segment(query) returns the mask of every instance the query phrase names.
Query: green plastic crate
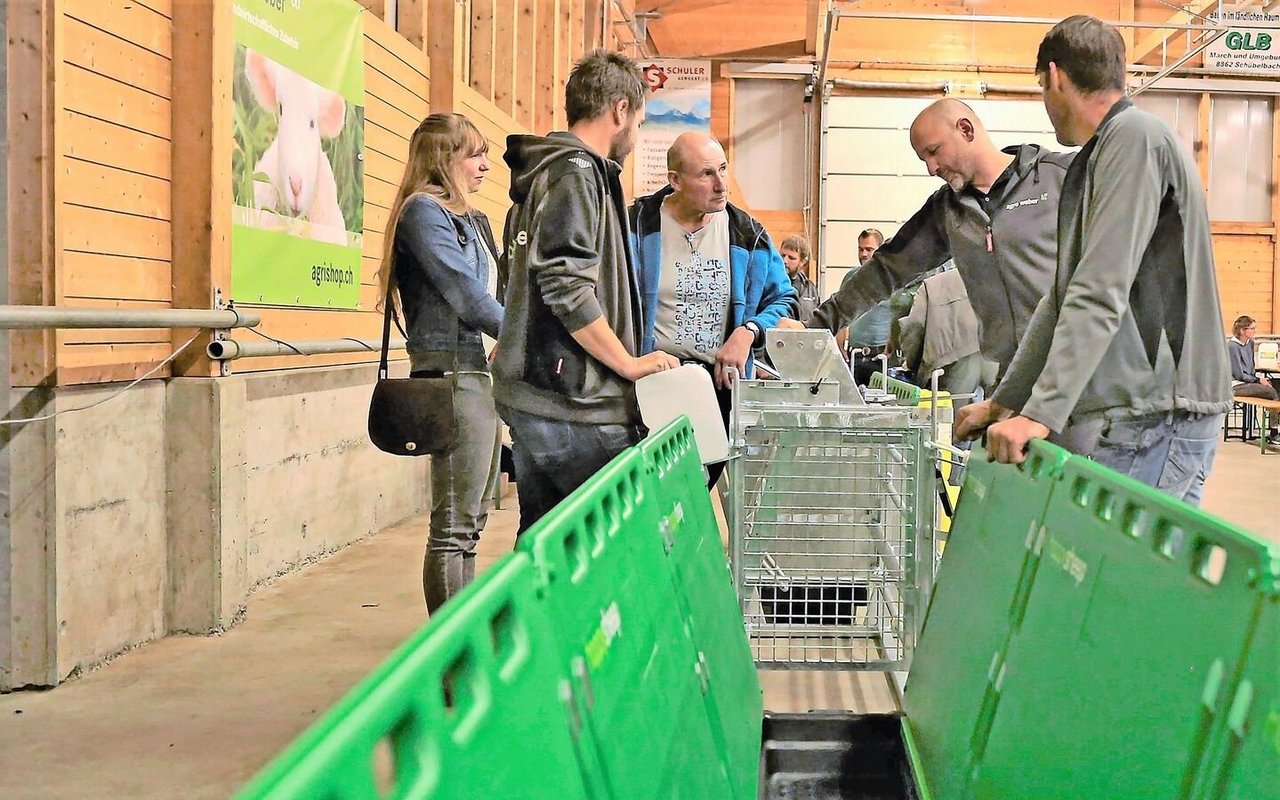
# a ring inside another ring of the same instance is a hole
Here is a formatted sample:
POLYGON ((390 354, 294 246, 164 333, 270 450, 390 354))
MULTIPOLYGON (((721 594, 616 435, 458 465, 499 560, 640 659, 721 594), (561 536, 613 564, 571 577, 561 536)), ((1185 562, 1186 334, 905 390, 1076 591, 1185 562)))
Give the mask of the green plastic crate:
POLYGON ((902 401, 917 402, 925 395, 922 389, 908 382, 890 377, 886 377, 883 371, 876 371, 870 376, 869 387, 880 389, 902 401))
POLYGON ((1255 800, 1259 798, 1280 798, 1280 593, 1275 580, 1271 579, 1260 586, 1267 595, 1259 624, 1248 644, 1244 668, 1234 690, 1225 701, 1227 713, 1203 762, 1197 797, 1219 800, 1255 800))
POLYGON ((1083 458, 1072 457, 1064 468, 1036 544, 1042 558, 1027 604, 986 704, 993 712, 985 752, 968 796, 979 798, 1035 797, 1072 798, 1188 798, 1211 736, 1227 720, 1230 696, 1264 601, 1257 584, 1273 568, 1272 548, 1183 503, 1083 458))
POLYGON ((692 427, 684 416, 652 434, 638 446, 645 455, 661 536, 653 541, 662 545, 673 568, 673 589, 689 627, 708 686, 706 701, 713 732, 732 784, 733 798, 752 800, 757 797, 763 696, 710 498, 692 427))
POLYGON ((942 798, 960 797, 975 763, 981 759, 984 740, 973 738, 981 719, 992 711, 983 707, 991 682, 998 676, 1011 631, 1025 607, 1040 560, 1032 546, 1050 503, 1057 480, 1069 456, 1067 452, 1039 440, 1033 444, 1027 461, 1019 467, 991 463, 979 447, 971 452, 952 530, 904 694, 906 720, 921 768, 920 781, 942 798))
POLYGON ((544 608, 535 595, 533 563, 529 555, 516 552, 487 571, 328 712, 238 795, 239 800, 426 800, 460 800, 467 798, 543 798, 553 800, 602 797, 587 786, 577 752, 577 738, 565 706, 558 698, 569 689, 548 646, 552 636, 544 608), (379 780, 374 751, 387 742, 394 766, 394 780, 379 780))
POLYGON ((594 745, 592 770, 604 775, 612 800, 684 798, 728 798, 732 792, 723 762, 716 757, 716 744, 703 695, 706 677, 672 584, 673 568, 660 543, 657 506, 642 452, 633 447, 613 460, 523 535, 518 548, 532 555, 539 574, 540 591, 553 624, 561 666, 573 675, 575 706, 594 745))

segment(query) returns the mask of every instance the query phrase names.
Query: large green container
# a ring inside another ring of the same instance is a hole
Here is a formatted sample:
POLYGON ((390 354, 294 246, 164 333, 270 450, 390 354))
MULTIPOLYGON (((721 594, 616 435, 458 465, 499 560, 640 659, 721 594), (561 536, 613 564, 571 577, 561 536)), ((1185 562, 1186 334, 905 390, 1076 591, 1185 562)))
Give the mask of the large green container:
POLYGON ((684 417, 651 434, 639 447, 645 455, 661 536, 653 542, 662 544, 673 570, 673 590, 689 627, 706 683, 706 703, 716 743, 730 779, 734 798, 754 800, 757 794, 763 696, 718 528, 705 483, 705 477, 691 427, 684 417))
POLYGON ((552 621, 561 668, 572 674, 575 706, 595 746, 594 765, 604 776, 612 800, 732 797, 728 774, 720 757, 703 696, 707 676, 673 585, 673 567, 661 543, 658 508, 643 454, 634 447, 613 460, 521 537, 520 550, 532 554, 539 576, 539 589, 552 621))
POLYGON ((985 741, 974 733, 987 723, 994 709, 983 707, 992 683, 999 674, 1011 631, 1023 613, 1039 564, 1039 553, 1033 546, 1068 453, 1044 442, 1034 442, 1027 461, 1019 467, 990 463, 981 449, 975 447, 970 456, 952 530, 905 691, 904 709, 923 772, 920 780, 942 798, 960 798, 974 765, 980 761, 985 741))
POLYGON ((1272 577, 1274 555, 1270 547, 1181 502, 1083 458, 1072 457, 1064 468, 1034 547, 1042 555, 1027 604, 986 700, 993 720, 969 798, 1043 797, 1067 798, 1189 798, 1213 732, 1227 721, 1234 686, 1263 602, 1257 581, 1272 577))
POLYGON ((582 799, 603 797, 587 788, 577 753, 577 732, 566 707, 556 698, 569 689, 547 644, 552 637, 542 603, 535 597, 533 564, 528 554, 515 553, 502 560, 444 607, 438 615, 336 705, 238 795, 241 800, 384 800, 390 798, 472 799, 477 798, 582 799), (393 776, 375 767, 375 752, 382 748, 390 754, 393 776))

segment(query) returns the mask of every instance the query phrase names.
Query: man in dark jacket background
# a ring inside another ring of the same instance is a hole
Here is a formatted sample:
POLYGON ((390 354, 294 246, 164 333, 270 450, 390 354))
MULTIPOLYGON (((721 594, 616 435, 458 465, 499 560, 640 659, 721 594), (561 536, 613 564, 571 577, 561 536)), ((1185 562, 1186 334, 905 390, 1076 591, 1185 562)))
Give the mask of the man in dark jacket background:
POLYGON ((913 122, 910 133, 912 147, 931 173, 947 182, 816 311, 810 327, 827 328, 834 333, 896 291, 953 258, 980 324, 980 341, 983 357, 1000 365, 1000 375, 1007 368, 1035 308, 1052 281, 1056 253, 1058 196, 1073 154, 1048 152, 1034 144, 998 149, 971 107, 950 97, 931 104, 913 122))
POLYGON ((509 136, 505 160, 511 169, 511 200, 504 239, 508 269, 505 313, 494 365, 495 400, 501 416, 511 428, 521 510, 520 532, 524 531, 623 450, 639 441, 641 429, 633 382, 642 376, 679 365, 674 357, 658 351, 641 356, 641 303, 633 275, 623 194, 619 180, 620 164, 633 149, 644 112, 644 83, 635 65, 620 54, 597 51, 580 60, 566 84, 566 113, 570 130, 545 136, 509 136))

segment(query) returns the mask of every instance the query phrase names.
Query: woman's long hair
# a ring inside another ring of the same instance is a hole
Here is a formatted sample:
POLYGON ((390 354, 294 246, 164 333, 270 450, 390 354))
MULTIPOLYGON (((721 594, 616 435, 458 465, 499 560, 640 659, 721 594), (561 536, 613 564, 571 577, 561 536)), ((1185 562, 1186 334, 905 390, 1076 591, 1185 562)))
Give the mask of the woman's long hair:
POLYGON ((471 210, 467 197, 468 193, 458 169, 458 160, 488 150, 488 143, 484 136, 467 117, 455 113, 437 113, 429 116, 422 121, 411 137, 404 175, 391 208, 385 232, 382 260, 377 276, 379 291, 379 310, 386 301, 394 259, 395 233, 405 203, 416 194, 428 194, 454 213, 463 214, 471 210))

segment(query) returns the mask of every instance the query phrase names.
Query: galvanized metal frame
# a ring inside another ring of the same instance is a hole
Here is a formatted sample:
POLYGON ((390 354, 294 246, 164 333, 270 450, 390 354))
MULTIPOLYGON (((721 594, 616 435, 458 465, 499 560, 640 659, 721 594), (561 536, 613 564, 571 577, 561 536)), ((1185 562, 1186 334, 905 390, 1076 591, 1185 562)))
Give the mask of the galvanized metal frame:
POLYGON ((770 381, 736 381, 731 419, 732 453, 729 469, 730 495, 728 509, 732 570, 757 665, 777 669, 852 669, 906 671, 931 593, 936 562, 934 472, 936 426, 930 408, 838 405, 832 385, 770 381))

